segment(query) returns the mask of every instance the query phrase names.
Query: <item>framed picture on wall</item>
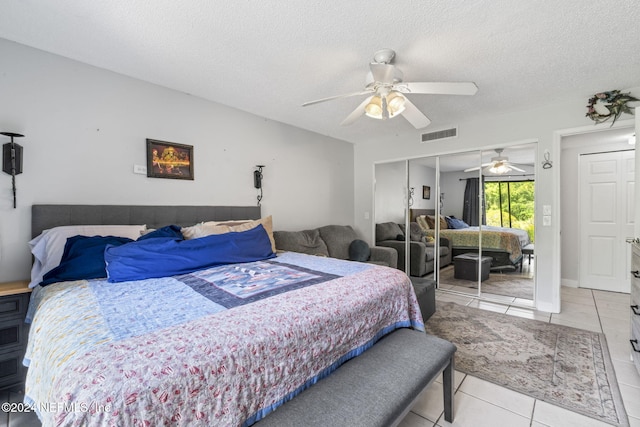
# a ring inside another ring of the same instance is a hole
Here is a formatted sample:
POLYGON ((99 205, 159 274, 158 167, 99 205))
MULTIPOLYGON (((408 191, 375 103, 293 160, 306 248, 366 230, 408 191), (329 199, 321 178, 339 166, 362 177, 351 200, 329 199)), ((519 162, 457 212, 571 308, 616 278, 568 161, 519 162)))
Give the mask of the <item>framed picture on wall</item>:
POLYGON ((425 199, 430 199, 430 187, 428 186, 423 186, 423 194, 422 198, 425 199))
POLYGON ((193 146, 151 139, 147 139, 147 177, 194 180, 193 151, 193 146))

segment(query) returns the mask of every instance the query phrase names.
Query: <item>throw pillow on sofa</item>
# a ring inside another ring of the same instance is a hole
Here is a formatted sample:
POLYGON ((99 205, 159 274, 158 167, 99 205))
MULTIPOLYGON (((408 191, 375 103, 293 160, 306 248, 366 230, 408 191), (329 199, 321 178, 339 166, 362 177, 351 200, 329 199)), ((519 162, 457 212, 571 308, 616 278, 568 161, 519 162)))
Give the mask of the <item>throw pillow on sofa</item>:
POLYGON ((328 249, 325 243, 321 238, 318 229, 312 229, 314 230, 292 231, 274 231, 273 234, 277 250, 303 253, 312 255, 316 255, 328 257, 329 255, 328 249))
POLYGON ((398 224, 393 222, 388 222, 384 223, 380 223, 376 224, 376 241, 395 240, 399 234, 404 234, 404 232, 398 224))
POLYGON ((357 240, 352 241, 349 247, 349 260, 353 261, 364 262, 368 261, 371 255, 371 251, 368 243, 359 239, 355 239, 357 240))

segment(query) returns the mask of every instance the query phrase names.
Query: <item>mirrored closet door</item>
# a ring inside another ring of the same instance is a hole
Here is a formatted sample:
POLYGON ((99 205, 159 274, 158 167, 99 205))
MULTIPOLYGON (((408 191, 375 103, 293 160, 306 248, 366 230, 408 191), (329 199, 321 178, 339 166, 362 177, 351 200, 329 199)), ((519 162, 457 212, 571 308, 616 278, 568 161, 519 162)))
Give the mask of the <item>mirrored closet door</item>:
MULTIPOLYGON (((376 166, 376 223, 396 220, 399 226, 406 222, 397 239, 406 239, 403 253, 399 255, 408 265, 398 266, 412 276, 437 280, 439 289, 480 298, 532 306, 535 293, 534 225, 535 165, 536 142, 505 147, 504 149, 475 151, 414 159, 376 166), (402 209, 397 205, 404 202, 402 209)), ((377 224, 377 232, 383 229, 377 224)), ((388 232, 385 238, 393 237, 388 232)))
POLYGON ((405 238, 408 211, 416 199, 415 189, 409 188, 407 180, 408 174, 407 166, 409 162, 403 161, 376 164, 375 169, 374 212, 375 228, 374 233, 375 245, 394 248, 398 253, 398 268, 410 274, 409 257, 405 257, 408 243, 405 238))

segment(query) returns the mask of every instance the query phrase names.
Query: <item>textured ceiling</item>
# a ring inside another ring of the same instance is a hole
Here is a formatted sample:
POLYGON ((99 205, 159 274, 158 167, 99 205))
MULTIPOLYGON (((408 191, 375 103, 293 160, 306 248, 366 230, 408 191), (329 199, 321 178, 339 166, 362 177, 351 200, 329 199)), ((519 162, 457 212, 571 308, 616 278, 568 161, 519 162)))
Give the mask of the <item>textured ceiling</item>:
POLYGON ((420 133, 473 118, 577 96, 589 97, 594 92, 640 86, 640 7, 637 0, 596 1, 586 0, 397 0, 325 0, 321 1, 241 0, 229 1, 211 0, 1 0, 0 5, 0 37, 220 103, 268 118, 355 143, 407 134, 418 138, 420 133), (339 124, 362 100, 354 97, 301 108, 303 102, 362 89, 375 50, 391 48, 396 51, 395 65, 404 72, 405 81, 474 81, 480 89, 475 96, 409 95, 410 99, 433 121, 429 127, 417 132, 403 117, 380 122, 364 116, 349 127, 339 124))

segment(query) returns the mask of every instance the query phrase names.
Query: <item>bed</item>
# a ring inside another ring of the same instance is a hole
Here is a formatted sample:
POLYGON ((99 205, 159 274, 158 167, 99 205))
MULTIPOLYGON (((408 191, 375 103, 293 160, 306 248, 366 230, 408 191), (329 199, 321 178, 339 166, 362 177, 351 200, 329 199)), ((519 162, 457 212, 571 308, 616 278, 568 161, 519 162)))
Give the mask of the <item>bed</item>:
MULTIPOLYGON (((525 230, 484 225, 481 227, 471 227, 459 229, 440 228, 440 236, 449 239, 452 245, 453 256, 471 252, 477 253, 482 241, 482 255, 492 257, 491 269, 512 268, 522 268, 523 248, 531 242, 528 234, 525 230)), ((434 209, 410 209, 410 220, 415 223, 420 215, 434 215, 434 209)), ((436 230, 426 230, 428 235, 434 235, 436 230)))
MULTIPOLYGON (((117 255, 129 256, 131 248, 145 246, 134 242, 104 249, 109 278, 64 281, 34 288, 28 319, 32 322, 25 361, 28 368, 24 401, 33 405, 44 425, 119 425, 250 426, 336 370, 340 365, 370 348, 382 337, 399 328, 424 329, 417 300, 408 277, 398 270, 374 265, 286 252, 243 263, 226 263, 175 275, 133 280, 112 281, 119 276, 110 269, 118 263, 117 255)), ((259 207, 211 207, 34 205, 32 211, 32 233, 36 238, 44 230, 72 224, 143 224, 160 232, 168 223, 186 227, 203 221, 260 220, 259 207)), ((252 229, 192 239, 218 243, 251 233, 252 247, 271 248, 266 228, 261 224, 252 229)))

